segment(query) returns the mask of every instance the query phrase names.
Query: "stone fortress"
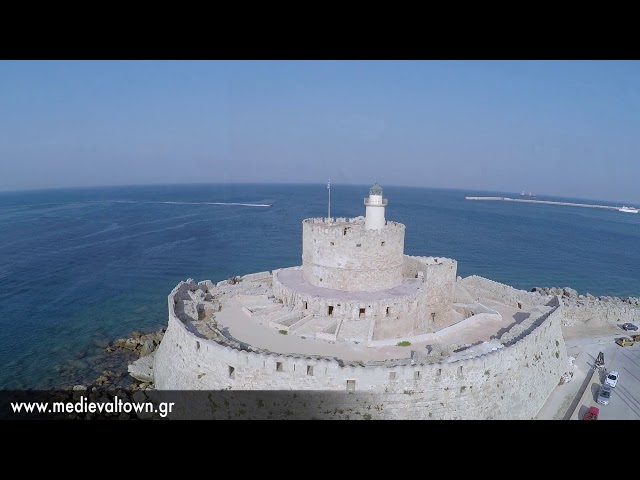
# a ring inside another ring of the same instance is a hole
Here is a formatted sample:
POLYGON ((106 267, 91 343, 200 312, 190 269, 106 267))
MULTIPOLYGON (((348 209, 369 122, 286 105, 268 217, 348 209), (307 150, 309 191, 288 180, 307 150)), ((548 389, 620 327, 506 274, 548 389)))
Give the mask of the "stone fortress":
POLYGON ((555 387, 563 380, 569 365, 561 327, 562 303, 557 296, 522 291, 478 276, 457 277, 457 261, 448 258, 408 256, 404 252, 405 225, 385 220, 387 202, 379 185, 374 184, 365 200, 366 216, 353 218, 313 218, 303 220, 302 265, 247 275, 219 282, 188 280, 177 285, 168 296, 169 324, 158 350, 131 366, 139 375, 146 374, 158 390, 187 390, 318 391, 342 393, 333 397, 339 411, 352 411, 352 418, 359 415, 377 418, 416 419, 533 419, 555 387))

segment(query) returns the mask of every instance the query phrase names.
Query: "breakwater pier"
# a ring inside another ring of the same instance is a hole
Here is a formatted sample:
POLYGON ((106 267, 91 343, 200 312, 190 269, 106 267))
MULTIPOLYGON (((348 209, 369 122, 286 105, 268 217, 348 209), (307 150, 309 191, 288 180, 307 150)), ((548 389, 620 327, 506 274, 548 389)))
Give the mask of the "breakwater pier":
POLYGON ((613 210, 620 210, 621 206, 589 204, 566 202, 543 200, 521 199, 507 197, 489 196, 476 197, 467 195, 466 200, 487 201, 503 201, 527 203, 544 204, 580 207, 597 208, 613 210))

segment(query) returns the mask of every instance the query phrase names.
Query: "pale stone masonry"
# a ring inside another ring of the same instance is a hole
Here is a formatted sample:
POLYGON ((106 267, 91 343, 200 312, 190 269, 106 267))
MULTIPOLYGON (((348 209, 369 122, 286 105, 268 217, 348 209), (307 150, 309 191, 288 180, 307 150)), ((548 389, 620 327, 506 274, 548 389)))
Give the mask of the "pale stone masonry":
POLYGON ((403 279, 404 225, 390 221, 380 230, 366 230, 364 216, 352 219, 308 219, 303 222, 303 249, 302 264, 305 281, 315 286, 346 291, 376 291, 385 290, 400 285, 403 279))
POLYGON ((166 332, 153 360, 153 376, 156 390, 321 390, 346 393, 337 399, 352 408, 356 402, 347 393, 367 394, 374 403, 388 406, 374 418, 467 419, 533 419, 569 365, 561 327, 563 305, 556 297, 525 292, 479 277, 457 278, 457 261, 440 257, 419 257, 404 255, 404 225, 385 220, 382 189, 375 184, 365 202, 370 218, 304 219, 302 265, 253 274, 214 284, 209 281, 182 281, 168 296, 169 321, 166 332))

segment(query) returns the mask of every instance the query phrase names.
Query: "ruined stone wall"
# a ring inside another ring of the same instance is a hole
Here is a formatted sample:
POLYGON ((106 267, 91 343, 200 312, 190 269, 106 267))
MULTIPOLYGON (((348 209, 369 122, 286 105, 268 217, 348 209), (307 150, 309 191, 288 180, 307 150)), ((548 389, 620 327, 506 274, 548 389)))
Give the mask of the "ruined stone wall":
POLYGON ((402 281, 403 258, 405 226, 395 222, 387 222, 382 230, 365 230, 363 216, 350 219, 337 218, 328 224, 324 219, 307 219, 303 221, 303 247, 302 262, 304 279, 312 285, 346 291, 377 291, 392 288, 399 285, 402 281))
POLYGON ((425 280, 425 295, 421 299, 420 310, 425 313, 419 317, 414 330, 424 332, 437 330, 449 325, 451 320, 449 313, 454 301, 457 270, 457 264, 456 260, 440 257, 404 256, 403 274, 409 277, 416 276, 425 280))
POLYGON ((371 364, 344 364, 338 360, 319 357, 255 352, 230 347, 196 336, 175 316, 173 293, 169 296, 169 317, 168 328, 154 358, 155 387, 160 390, 220 389, 249 390, 325 390, 343 392, 352 389, 355 395, 340 396, 334 408, 352 410, 354 417, 412 419, 533 419, 559 381, 567 363, 567 356, 557 311, 545 316, 511 343, 495 351, 473 358, 446 363, 446 358, 441 363, 425 364, 402 361, 371 364), (367 393, 371 403, 368 409, 356 400, 361 393, 367 393))
POLYGON ((409 277, 404 280, 418 282, 422 285, 415 294, 374 301, 347 301, 337 298, 321 298, 308 294, 301 293, 285 286, 278 279, 278 270, 273 271, 273 292, 276 297, 282 300, 284 304, 301 310, 308 314, 319 316, 327 316, 331 306, 331 316, 341 319, 358 320, 362 318, 374 320, 372 341, 410 337, 436 331, 449 325, 456 319, 451 314, 455 290, 457 261, 440 257, 415 257, 403 256, 403 273, 409 277))
POLYGON ((518 308, 518 303, 528 307, 541 306, 549 302, 554 297, 550 296, 544 296, 537 293, 519 290, 507 285, 496 282, 480 276, 473 275, 460 279, 459 281, 473 297, 473 293, 474 289, 480 291, 475 300, 479 296, 493 300, 497 302, 512 306, 518 308))
POLYGON ((274 296, 282 301, 284 305, 300 310, 306 315, 313 315, 322 317, 331 316, 340 321, 356 321, 367 320, 375 322, 373 340, 384 338, 400 338, 426 332, 421 332, 414 331, 426 294, 422 280, 416 279, 408 280, 421 284, 416 293, 399 297, 393 297, 377 300, 346 300, 338 298, 320 297, 299 292, 282 284, 278 278, 278 270, 274 270, 272 282, 274 296))
POLYGON ((569 323, 576 322, 584 322, 593 319, 603 320, 609 322, 621 322, 619 323, 632 322, 638 324, 640 321, 640 306, 610 302, 606 302, 598 300, 588 300, 562 299, 563 307, 563 314, 569 323))

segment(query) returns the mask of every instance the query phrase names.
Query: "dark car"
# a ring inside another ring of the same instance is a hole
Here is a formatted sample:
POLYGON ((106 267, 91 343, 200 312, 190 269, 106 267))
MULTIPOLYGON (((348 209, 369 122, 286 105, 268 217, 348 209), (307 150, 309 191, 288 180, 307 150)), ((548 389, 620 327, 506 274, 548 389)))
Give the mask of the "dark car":
POLYGON ((626 331, 637 331, 639 327, 632 323, 625 323, 622 325, 622 329, 626 331))
POLYGON ((604 405, 608 405, 611 395, 611 386, 605 384, 600 386, 600 389, 599 394, 597 399, 597 403, 604 405))

